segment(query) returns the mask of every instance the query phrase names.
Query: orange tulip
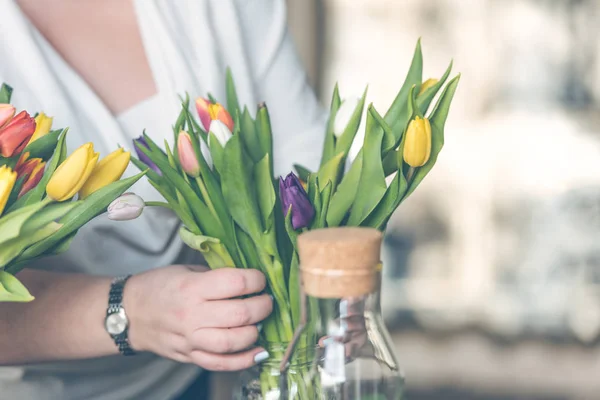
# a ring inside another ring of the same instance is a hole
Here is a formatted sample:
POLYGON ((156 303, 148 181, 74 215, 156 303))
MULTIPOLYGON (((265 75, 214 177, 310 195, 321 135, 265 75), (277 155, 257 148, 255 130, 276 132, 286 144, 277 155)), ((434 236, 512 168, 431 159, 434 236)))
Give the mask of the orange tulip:
POLYGON ((207 99, 202 98, 198 98, 196 101, 196 107, 199 117, 206 132, 210 130, 211 121, 215 120, 219 120, 227 126, 229 130, 233 132, 234 124, 232 117, 229 113, 221 104, 217 103, 213 104, 207 99))
POLYGON ((36 125, 35 121, 26 111, 22 111, 0 129, 0 154, 4 157, 12 157, 13 155, 18 154, 24 149, 35 130, 36 125))
POLYGON ((18 197, 19 198, 25 194, 38 185, 42 178, 44 174, 45 170, 45 162, 38 162, 33 169, 29 174, 22 186, 19 192, 18 197))

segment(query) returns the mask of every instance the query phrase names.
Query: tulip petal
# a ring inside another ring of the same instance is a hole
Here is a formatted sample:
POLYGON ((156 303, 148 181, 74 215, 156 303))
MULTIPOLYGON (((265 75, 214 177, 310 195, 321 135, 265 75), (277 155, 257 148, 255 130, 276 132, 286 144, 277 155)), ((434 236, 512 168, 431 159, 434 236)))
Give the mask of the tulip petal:
POLYGON ((0 214, 1 216, 10 196, 12 190, 14 186, 17 179, 17 173, 12 171, 12 169, 6 166, 1 166, 0 169, 0 214))
POLYGON ((184 171, 189 175, 195 177, 199 175, 200 170, 200 166, 197 158, 192 144, 190 135, 186 131, 181 131, 178 137, 177 146, 179 161, 184 171))
POLYGON ((36 127, 35 120, 25 111, 23 111, 16 115, 13 119, 0 129, 0 154, 4 157, 10 157, 21 152, 26 146, 36 127))
POLYGON ((210 127, 211 118, 209 110, 210 102, 208 99, 200 98, 200 97, 196 99, 196 107, 198 115, 204 128, 207 133, 210 127))
POLYGON ((12 105, 8 104, 0 104, 0 129, 12 119, 14 115, 16 110, 15 109, 12 105))
POLYGON ((130 158, 130 152, 125 152, 123 148, 119 148, 98 162, 91 174, 82 187, 79 192, 79 197, 83 199, 98 190, 120 179, 129 164, 130 158))
POLYGON ((99 157, 98 153, 94 153, 93 144, 89 143, 83 145, 73 152, 56 170, 48 183, 46 190, 49 197, 57 201, 64 201, 70 199, 78 192, 92 172, 95 165, 99 157))

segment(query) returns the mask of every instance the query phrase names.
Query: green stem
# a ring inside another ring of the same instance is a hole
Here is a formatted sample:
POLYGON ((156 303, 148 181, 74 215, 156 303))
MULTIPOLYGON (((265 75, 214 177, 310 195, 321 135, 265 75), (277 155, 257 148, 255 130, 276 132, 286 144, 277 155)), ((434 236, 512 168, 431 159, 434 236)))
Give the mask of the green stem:
POLYGON ((145 204, 146 207, 161 207, 169 209, 174 211, 173 207, 169 204, 165 202, 155 201, 146 201, 145 204))

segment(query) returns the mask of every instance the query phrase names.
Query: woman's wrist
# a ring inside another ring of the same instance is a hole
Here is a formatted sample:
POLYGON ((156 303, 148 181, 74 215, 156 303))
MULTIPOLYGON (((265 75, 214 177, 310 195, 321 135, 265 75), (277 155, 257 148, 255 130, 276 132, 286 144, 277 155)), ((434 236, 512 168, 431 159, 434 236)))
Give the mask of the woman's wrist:
POLYGON ((144 292, 143 287, 143 276, 137 275, 133 275, 128 280, 123 291, 123 305, 129 322, 128 331, 128 337, 130 345, 134 351, 141 352, 149 350, 143 334, 148 330, 144 328, 145 322, 145 318, 149 317, 149 312, 144 312, 144 307, 145 303, 143 300, 144 292))

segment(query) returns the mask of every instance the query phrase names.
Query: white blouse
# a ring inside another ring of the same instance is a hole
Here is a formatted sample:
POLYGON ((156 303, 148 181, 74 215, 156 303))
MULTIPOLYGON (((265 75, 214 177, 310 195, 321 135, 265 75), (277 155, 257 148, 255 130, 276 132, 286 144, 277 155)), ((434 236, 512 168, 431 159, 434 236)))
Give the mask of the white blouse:
MULTIPOLYGON (((93 91, 28 21, 13 0, 0 0, 2 19, 0 26, 0 79, 14 87, 13 103, 17 108, 44 112, 55 117, 55 127, 69 126, 68 144, 70 151, 90 140, 103 157, 119 145, 132 149, 131 140, 140 135, 143 129, 160 144, 165 137, 172 142, 172 126, 180 110, 179 95, 189 92, 193 98, 210 91, 219 101, 224 101, 224 71, 228 65, 234 73, 240 102, 252 109, 262 100, 268 104, 274 132, 275 168, 277 174, 287 174, 295 161, 316 169, 320 154, 326 117, 309 86, 286 27, 285 0, 136 0, 136 11, 144 45, 158 91, 156 95, 118 116, 112 114, 93 91)), ((142 354, 134 357, 119 356, 0 369, 0 392, 4 398, 59 400, 84 399, 125 399, 164 400, 172 397, 186 388, 200 371, 197 367, 178 363, 150 354, 142 354)), ((70 271, 111 276, 138 272, 175 263, 198 263, 198 254, 184 247, 177 236, 178 220, 167 210, 148 208, 137 220, 117 223, 101 216, 80 230, 69 251, 62 255, 39 262, 34 267, 57 271, 70 271)), ((140 181, 131 189, 149 201, 159 196, 147 182, 140 181)), ((132 166, 125 174, 133 174, 137 170, 132 166)), ((32 329, 44 329, 33 322, 32 329)))

